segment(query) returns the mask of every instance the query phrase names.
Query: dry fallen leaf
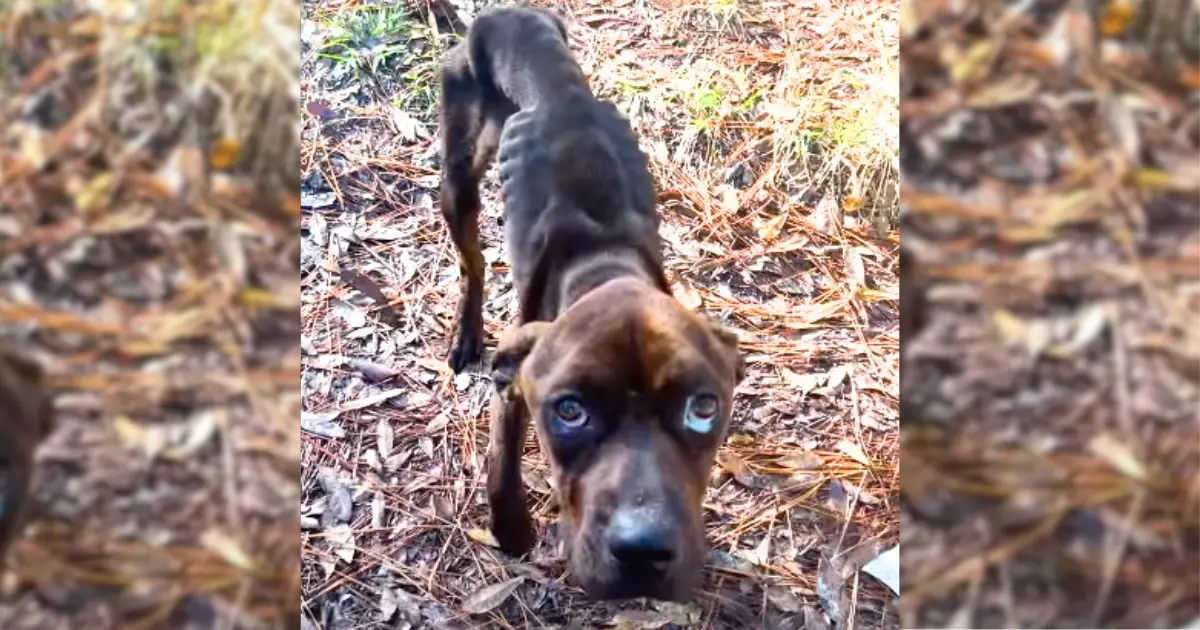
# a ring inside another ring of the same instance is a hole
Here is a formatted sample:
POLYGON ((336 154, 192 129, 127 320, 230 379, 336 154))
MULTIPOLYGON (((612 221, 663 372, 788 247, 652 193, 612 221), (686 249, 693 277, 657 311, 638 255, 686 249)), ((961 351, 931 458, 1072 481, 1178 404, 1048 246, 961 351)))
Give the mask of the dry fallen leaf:
POLYGON ((384 524, 384 519, 386 507, 386 500, 384 495, 380 492, 376 492, 372 498, 371 509, 371 518, 372 528, 378 530, 383 528, 384 524))
POLYGON ((1023 347, 1031 357, 1038 357, 1050 344, 1053 337, 1053 331, 1050 323, 1044 320, 1022 320, 1007 310, 999 309, 993 312, 993 324, 996 328, 1001 338, 1006 344, 1023 347))
POLYGON ((238 542, 224 532, 214 529, 208 529, 202 534, 200 539, 201 545, 214 552, 231 565, 245 571, 254 571, 254 564, 238 542))
POLYGON ((525 576, 519 576, 497 584, 487 586, 466 598, 462 605, 462 610, 468 614, 484 614, 496 608, 505 602, 525 580, 525 576))
POLYGON ((356 550, 356 542, 354 532, 350 525, 343 524, 326 530, 325 534, 325 538, 329 544, 330 550, 332 554, 347 564, 352 562, 354 558, 356 550))
POLYGON ((123 415, 118 415, 112 419, 112 426, 119 439, 126 447, 139 450, 148 458, 152 459, 158 456, 166 445, 166 436, 159 426, 146 426, 135 422, 123 415))
POLYGON ((384 587, 380 589, 379 611, 380 610, 379 620, 386 623, 390 621, 395 615, 399 608, 399 602, 393 589, 384 587))
POLYGON ((730 186, 723 184, 718 186, 722 207, 727 212, 733 213, 737 211, 739 207, 738 196, 737 190, 730 186))
POLYGON ((241 150, 241 144, 239 140, 235 138, 227 137, 216 142, 212 149, 209 158, 209 162, 211 167, 218 170, 226 170, 231 168, 237 163, 241 150))
POLYGON ((394 446, 394 430, 388 418, 384 417, 379 419, 376 429, 377 442, 377 446, 381 459, 386 460, 391 456, 394 446))
POLYGON ((101 174, 92 179, 76 194, 74 199, 77 210, 82 214, 86 215, 106 207, 111 199, 116 181, 115 175, 110 171, 101 174))
POLYGON ((817 455, 811 451, 805 450, 800 450, 783 456, 777 460, 778 465, 784 468, 795 471, 816 470, 822 468, 824 464, 823 460, 817 455))
POLYGON ((758 229, 758 236, 765 241, 775 241, 779 236, 787 217, 787 214, 780 214, 763 223, 758 229))
POLYGON ((847 365, 839 365, 832 368, 828 373, 826 386, 832 389, 836 389, 843 381, 851 371, 851 367, 847 365))
POLYGON ((1137 11, 1136 4, 1129 0, 1112 0, 1106 4, 1098 24, 1100 33, 1105 37, 1118 38, 1125 34, 1136 17, 1137 11))
POLYGON ((837 444, 838 450, 847 455, 864 466, 871 466, 870 461, 868 457, 861 447, 855 443, 842 439, 837 444))
POLYGON ((347 367, 358 372, 363 375, 364 379, 370 382, 379 383, 395 378, 399 373, 397 370, 368 360, 356 358, 351 358, 346 361, 347 367))
POLYGON ((781 368, 780 373, 781 377, 788 386, 799 389, 802 395, 805 395, 817 387, 821 385, 826 375, 815 374, 809 373, 799 374, 787 368, 781 368))
POLYGON ((193 456, 209 443, 216 434, 218 429, 225 426, 226 419, 225 410, 207 409, 194 414, 184 423, 180 425, 168 425, 167 430, 167 443, 162 454, 164 458, 178 461, 187 459, 193 456))
POLYGON ((499 546, 494 536, 489 530, 477 528, 474 528, 466 530, 467 537, 475 541, 493 548, 498 548, 499 546))
POLYGON ((770 551, 770 546, 771 540, 769 531, 760 541, 751 554, 752 561, 756 564, 764 567, 769 565, 770 551))
POLYGON ((751 470, 744 460, 729 450, 722 449, 717 455, 716 460, 719 465, 734 476, 735 480, 743 486, 753 489, 757 489, 765 486, 762 478, 751 470))
POLYGON ((792 590, 784 586, 769 586, 766 591, 766 597, 770 601, 781 611, 787 613, 796 613, 800 611, 802 602, 792 590))
POLYGON ((340 439, 345 437, 345 432, 343 428, 332 421, 340 414, 338 412, 326 413, 320 413, 305 411, 301 411, 300 423, 302 430, 313 434, 332 439, 340 439))
POLYGON ((1134 453, 1128 443, 1117 438, 1110 433, 1102 433, 1093 437, 1089 442, 1089 449, 1095 454, 1106 461, 1120 472, 1136 480, 1145 481, 1148 477, 1147 470, 1134 453))
POLYGON ((349 411, 362 409, 376 405, 401 395, 405 393, 406 388, 396 388, 388 390, 382 391, 364 398, 344 403, 339 411, 349 411))
POLYGON ((450 419, 449 413, 439 413, 434 419, 429 422, 425 428, 425 433, 430 435, 439 434, 448 426, 450 419))

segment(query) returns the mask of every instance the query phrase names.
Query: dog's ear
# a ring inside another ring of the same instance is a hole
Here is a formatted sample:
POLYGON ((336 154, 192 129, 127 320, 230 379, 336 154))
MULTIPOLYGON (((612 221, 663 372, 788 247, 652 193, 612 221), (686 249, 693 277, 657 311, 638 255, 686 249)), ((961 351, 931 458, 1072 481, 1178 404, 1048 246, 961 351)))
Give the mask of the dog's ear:
POLYGON ((736 381, 740 383, 745 378, 745 360, 739 348, 739 339, 737 333, 731 329, 714 322, 710 322, 710 326, 715 338, 725 346, 731 354, 735 363, 735 369, 736 381))
POLYGON ((526 324, 510 328, 502 335, 495 355, 491 374, 494 386, 497 392, 504 392, 514 383, 522 363, 531 352, 550 324, 546 322, 531 322, 526 324))

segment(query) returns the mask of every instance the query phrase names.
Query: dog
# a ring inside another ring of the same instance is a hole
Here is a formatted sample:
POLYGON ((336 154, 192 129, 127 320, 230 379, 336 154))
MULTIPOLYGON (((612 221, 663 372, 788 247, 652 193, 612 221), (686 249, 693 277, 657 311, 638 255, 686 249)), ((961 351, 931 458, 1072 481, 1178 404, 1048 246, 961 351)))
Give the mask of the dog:
POLYGON ((43 371, 40 366, 25 356, 0 344, 0 410, 0 476, 0 575, 4 570, 8 547, 19 537, 28 514, 28 501, 35 449, 52 428, 51 400, 43 388, 43 371))
POLYGON ((522 484, 520 463, 528 424, 532 422, 542 451, 548 455, 560 508, 560 531, 572 579, 595 601, 642 597, 678 601, 691 599, 702 578, 705 547, 702 502, 715 456, 728 431, 735 387, 745 373, 736 333, 686 309, 673 297, 663 267, 654 181, 629 123, 614 106, 595 97, 569 48, 565 24, 553 13, 542 9, 502 8, 479 13, 464 41, 448 51, 442 75, 442 181, 440 207, 459 254, 462 296, 448 363, 457 373, 481 358, 484 334, 482 314, 484 266, 478 228, 480 178, 495 160, 498 166, 519 321, 502 335, 492 362, 493 402, 487 478, 492 532, 504 552, 521 556, 535 545, 535 532, 522 484))

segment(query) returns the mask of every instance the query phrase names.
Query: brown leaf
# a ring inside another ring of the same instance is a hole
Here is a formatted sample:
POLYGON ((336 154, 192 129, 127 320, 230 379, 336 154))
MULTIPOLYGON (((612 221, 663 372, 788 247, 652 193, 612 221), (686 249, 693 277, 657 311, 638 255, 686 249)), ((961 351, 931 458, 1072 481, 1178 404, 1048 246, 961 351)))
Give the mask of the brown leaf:
POLYGON ((345 282, 353 287, 378 304, 385 305, 390 302, 380 285, 373 279, 353 269, 338 269, 339 277, 345 282))
POLYGON ((797 471, 817 470, 823 467, 824 463, 821 457, 809 450, 800 450, 783 456, 777 460, 779 466, 790 470, 797 471))
POLYGON ((498 548, 499 546, 493 534, 488 529, 472 528, 465 531, 468 538, 475 541, 493 548, 498 548))
POLYGON ((765 241, 773 241, 777 239, 781 233, 787 214, 780 214, 765 222, 762 226, 758 228, 758 236, 765 241))
POLYGON ((212 168, 219 170, 226 170, 231 168, 236 165, 241 151, 241 142, 236 138, 227 137, 217 141, 210 152, 209 163, 212 168))
POLYGON ((735 480, 742 485, 748 488, 755 489, 759 489, 765 486, 765 483, 761 476, 753 472, 745 461, 731 451, 726 450, 722 450, 718 452, 716 459, 719 465, 734 476, 735 480))
POLYGON ((1098 24, 1100 33, 1105 37, 1118 38, 1124 35, 1135 20, 1137 12, 1136 3, 1129 0, 1112 0, 1106 4, 1098 24))
POLYGON ((867 455, 859 445, 844 439, 838 442, 837 446, 838 450, 847 455, 864 466, 870 466, 870 461, 867 455))
POLYGON ((305 106, 306 110, 310 115, 323 120, 327 120, 336 117, 337 114, 335 110, 334 110, 324 103, 317 101, 310 101, 305 106))
POLYGON ((497 584, 487 586, 466 598, 462 605, 462 610, 468 614, 484 614, 496 608, 505 602, 525 580, 525 576, 519 576, 497 584))

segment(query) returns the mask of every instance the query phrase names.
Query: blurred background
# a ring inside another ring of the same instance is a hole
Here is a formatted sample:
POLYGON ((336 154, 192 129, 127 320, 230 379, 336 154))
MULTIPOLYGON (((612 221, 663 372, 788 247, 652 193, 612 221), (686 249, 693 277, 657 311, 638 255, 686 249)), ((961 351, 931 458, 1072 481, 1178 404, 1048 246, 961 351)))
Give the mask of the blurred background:
POLYGON ((1198 627, 1200 620, 1200 317, 1200 17, 1195 1, 1133 2, 1122 0, 943 2, 901 2, 901 147, 904 279, 901 565, 903 626, 927 628, 1198 627))
POLYGON ((7 1, 0 12, 0 337, 44 363, 55 391, 59 429, 42 445, 35 481, 36 506, 25 537, 14 549, 0 589, 0 628, 296 628, 298 604, 299 294, 298 284, 299 2, 286 0, 7 1))

